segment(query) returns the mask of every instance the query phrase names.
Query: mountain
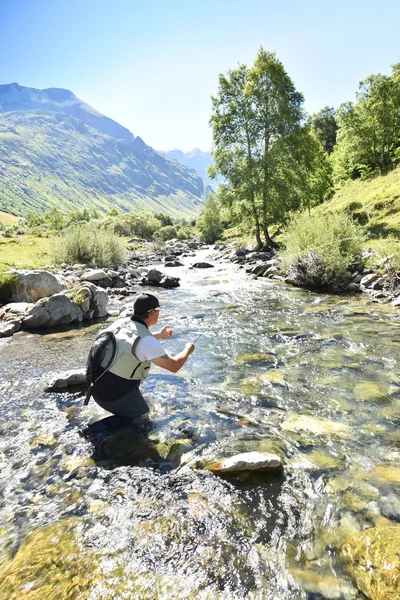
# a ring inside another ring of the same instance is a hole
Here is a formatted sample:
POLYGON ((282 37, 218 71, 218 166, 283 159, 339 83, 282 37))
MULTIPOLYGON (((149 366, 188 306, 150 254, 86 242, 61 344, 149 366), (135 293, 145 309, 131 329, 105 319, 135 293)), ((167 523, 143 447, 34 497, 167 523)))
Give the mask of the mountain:
POLYGON ((144 209, 167 213, 177 217, 197 215, 201 208, 208 186, 194 170, 158 153, 127 129, 83 102, 70 91, 56 88, 40 90, 14 84, 0 85, 0 210, 23 216, 29 210, 43 212, 56 205, 63 212, 85 207, 105 211, 114 206, 124 211, 144 209))
POLYGON ((212 180, 207 173, 207 168, 213 164, 212 155, 197 148, 189 152, 185 153, 178 149, 174 149, 163 153, 169 157, 179 161, 190 168, 195 170, 202 178, 206 182, 213 187, 216 187, 216 180, 212 180))

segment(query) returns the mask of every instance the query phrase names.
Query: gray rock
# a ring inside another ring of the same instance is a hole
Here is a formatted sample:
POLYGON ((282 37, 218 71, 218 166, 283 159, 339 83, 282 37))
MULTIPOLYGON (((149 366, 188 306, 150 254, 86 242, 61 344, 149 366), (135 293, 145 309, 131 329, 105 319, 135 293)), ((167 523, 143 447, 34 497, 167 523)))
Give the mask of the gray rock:
POLYGON ((83 312, 69 297, 62 293, 56 294, 49 298, 44 298, 38 301, 29 312, 28 316, 25 317, 22 322, 24 329, 32 329, 44 327, 49 327, 76 322, 81 322, 83 319, 83 312))
POLYGON ((169 255, 164 258, 165 263, 166 262, 168 262, 175 261, 176 257, 175 255, 169 255))
POLYGON ((8 286, 4 296, 0 287, 0 295, 11 302, 35 302, 40 299, 45 297, 49 297, 66 289, 65 283, 50 272, 43 270, 14 270, 4 273, 11 276, 15 279, 12 284, 8 286))
POLYGON ((395 520, 400 522, 400 501, 399 497, 394 494, 389 494, 389 496, 381 498, 381 501, 383 513, 387 518, 395 520))
POLYGON ((33 303, 21 302, 16 302, 7 304, 0 309, 0 320, 11 321, 22 320, 23 318, 34 305, 33 303))
POLYGON ((349 291, 356 292, 360 291, 360 285, 354 282, 351 282, 347 287, 346 289, 349 291))
POLYGON ((179 279, 179 278, 172 277, 168 276, 164 276, 160 283, 160 287, 167 288, 165 289, 170 289, 175 288, 180 286, 179 279))
POLYGON ((112 279, 115 279, 119 277, 119 272, 114 270, 108 270, 107 272, 107 276, 112 279))
POLYGON ((150 285, 152 284, 150 283, 154 283, 158 286, 165 275, 160 271, 156 269, 151 269, 147 274, 147 279, 150 285))
POLYGON ((366 275, 361 279, 360 284, 361 288, 366 288, 370 287, 373 282, 377 280, 380 276, 376 272, 371 274, 366 275))
POLYGON ((0 338, 11 337, 12 335, 20 330, 22 325, 21 321, 5 321, 0 323, 0 338))
POLYGON ((86 369, 78 369, 74 370, 71 370, 61 373, 54 374, 48 382, 45 388, 44 392, 65 392, 75 388, 83 389, 87 386, 86 369))
POLYGON ((392 302, 392 306, 396 307, 399 306, 400 306, 400 297, 395 298, 392 302))
POLYGON ((251 274, 256 276, 257 277, 264 276, 264 275, 268 270, 269 269, 268 265, 264 264, 259 264, 252 268, 250 272, 251 274))
POLYGON ((235 473, 243 471, 260 471, 274 469, 272 470, 280 469, 282 466, 281 459, 276 455, 257 452, 247 452, 225 459, 223 459, 209 466, 208 470, 217 473, 235 473))
POLYGON ((107 273, 104 270, 100 269, 96 269, 83 274, 80 278, 81 281, 99 281, 107 277, 107 273))
POLYGON ((214 268, 214 265, 211 264, 206 262, 199 262, 192 265, 191 268, 214 268))

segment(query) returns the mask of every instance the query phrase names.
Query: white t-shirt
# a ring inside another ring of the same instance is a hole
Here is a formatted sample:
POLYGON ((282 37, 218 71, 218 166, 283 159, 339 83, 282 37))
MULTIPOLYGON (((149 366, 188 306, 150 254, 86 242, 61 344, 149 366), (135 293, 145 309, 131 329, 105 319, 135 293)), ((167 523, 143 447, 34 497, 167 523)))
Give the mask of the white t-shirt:
POLYGON ((150 361, 155 358, 163 357, 166 353, 166 352, 159 340, 152 336, 144 336, 138 343, 135 350, 135 354, 140 361, 144 361, 146 360, 150 361))

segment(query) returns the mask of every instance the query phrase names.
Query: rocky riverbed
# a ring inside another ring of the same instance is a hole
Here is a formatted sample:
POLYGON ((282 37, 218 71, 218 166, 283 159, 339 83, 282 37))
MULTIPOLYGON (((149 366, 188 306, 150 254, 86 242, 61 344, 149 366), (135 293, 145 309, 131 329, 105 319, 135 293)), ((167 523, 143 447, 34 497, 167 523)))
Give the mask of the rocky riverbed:
POLYGON ((373 303, 366 294, 332 296, 294 288, 280 280, 245 273, 262 259, 244 254, 247 261, 236 265, 234 256, 216 260, 224 252, 237 250, 191 249, 166 262, 164 256, 134 259, 121 269, 138 267, 140 278, 123 277, 130 295, 118 294, 118 289, 82 279, 91 271, 81 266, 55 274, 70 279, 71 289, 89 283, 107 295, 107 313, 115 316, 131 303, 134 295, 147 287, 145 278, 152 267, 179 280, 179 288, 156 288, 166 302, 160 315, 162 325, 171 324, 175 335, 165 344, 172 354, 200 335, 193 355, 180 373, 172 375, 155 368, 142 387, 151 405, 150 419, 137 425, 122 423, 92 403, 82 408, 83 391, 56 391, 49 383, 52 378, 83 367, 94 336, 107 321, 107 316, 49 328, 15 332, 13 337, 0 340, 2 363, 0 374, 0 491, 0 598, 32 597, 143 598, 171 598, 303 600, 317 599, 382 600, 399 596, 400 469, 399 464, 400 371, 399 314, 389 305, 373 303), (270 455, 280 458, 282 469, 251 472, 251 463, 259 465, 270 455), (183 265, 164 266, 173 260, 183 265), (238 460, 232 473, 232 456, 238 460))

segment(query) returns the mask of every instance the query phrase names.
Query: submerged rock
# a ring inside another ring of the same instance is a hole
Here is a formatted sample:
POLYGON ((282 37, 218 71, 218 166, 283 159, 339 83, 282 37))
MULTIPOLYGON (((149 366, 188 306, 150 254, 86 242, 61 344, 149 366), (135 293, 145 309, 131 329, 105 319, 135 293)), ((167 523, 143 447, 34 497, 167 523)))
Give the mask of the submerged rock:
POLYGON ((359 590, 370 600, 398 600, 400 596, 400 526, 373 527, 356 533, 342 546, 341 556, 350 575, 359 590))
POLYGON ((79 523, 79 518, 73 517, 32 532, 22 542, 15 556, 3 566, 0 576, 1 598, 29 598, 33 600, 38 600, 45 597, 58 598, 88 598, 93 587, 97 581, 98 563, 96 555, 83 549, 78 540, 77 530, 79 523))
POLYGON ((283 422, 282 429, 296 432, 299 431, 307 431, 315 435, 338 435, 346 438, 350 433, 348 426, 344 424, 335 422, 322 418, 315 417, 308 415, 300 415, 292 414, 283 422))
POLYGON ((215 473, 235 473, 243 471, 261 471, 274 469, 274 470, 282 468, 281 459, 276 455, 257 452, 247 452, 229 458, 218 461, 208 466, 207 469, 215 473))

